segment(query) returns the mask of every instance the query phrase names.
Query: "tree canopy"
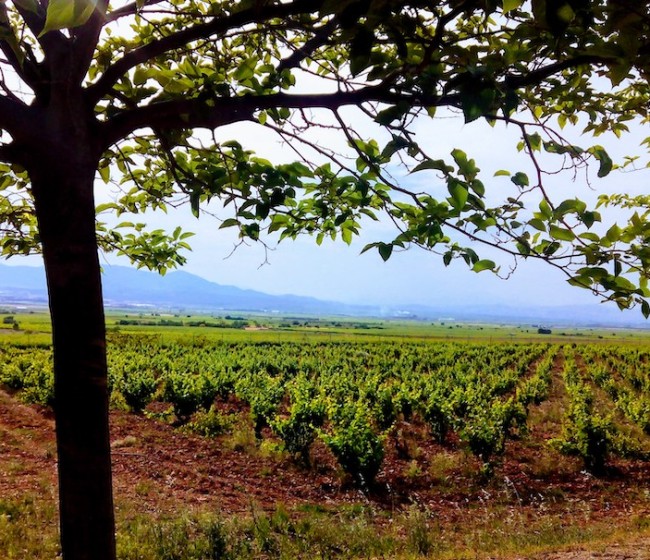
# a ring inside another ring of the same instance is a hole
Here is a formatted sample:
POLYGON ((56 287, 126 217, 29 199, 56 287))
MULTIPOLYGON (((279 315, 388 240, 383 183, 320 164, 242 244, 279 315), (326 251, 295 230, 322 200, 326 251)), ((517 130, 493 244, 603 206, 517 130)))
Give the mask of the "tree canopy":
MULTIPOLYGON (((541 151, 562 157, 561 166, 582 166, 589 159, 598 160, 597 176, 606 176, 615 164, 601 145, 575 146, 560 134, 567 123, 578 124, 596 136, 606 131, 623 134, 629 120, 648 116, 648 7, 646 2, 536 1, 531 8, 522 1, 408 2, 395 1, 299 2, 142 2, 115 4, 62 0, 41 6, 35 1, 3 5, 6 96, 3 183, 4 255, 40 250, 27 176, 22 170, 17 128, 25 129, 26 105, 51 105, 52 93, 44 83, 58 72, 51 65, 69 48, 75 60, 65 79, 83 89, 81 104, 93 111, 99 145, 98 175, 106 182, 117 180, 124 194, 97 211, 135 214, 188 201, 197 216, 202 204, 218 197, 234 210, 222 226, 239 228, 242 237, 258 239, 263 232, 279 231, 281 238, 312 232, 320 243, 324 235, 340 235, 347 243, 358 230, 360 216, 386 212, 400 229, 392 242, 373 244, 385 260, 395 248, 415 244, 441 252, 445 263, 460 256, 475 270, 496 269, 498 264, 481 257, 473 241, 480 240, 513 254, 542 259, 564 270, 575 285, 589 287, 624 306, 644 302, 647 268, 645 245, 647 201, 625 195, 602 197, 601 206, 635 207, 628 222, 599 229, 600 212, 572 198, 554 201, 544 191, 545 168, 537 156, 541 151), (521 150, 529 152, 536 176, 504 169, 519 190, 490 208, 485 195, 485 179, 469 153, 435 154, 435 143, 416 136, 412 124, 444 107, 458 108, 467 122, 483 117, 522 128, 521 150), (267 162, 247 149, 245 139, 219 140, 213 133, 193 134, 244 120, 275 131, 297 155, 293 163, 267 162), (399 164, 405 172, 433 172, 432 184, 446 184, 448 192, 410 190, 393 177, 399 164), (338 129, 352 151, 342 153, 309 139, 305 131, 338 129), (376 140, 361 132, 341 110, 349 105, 360 108, 356 120, 377 124, 376 140)), ((129 219, 110 231, 98 225, 99 246, 126 254, 137 264, 161 270, 185 262, 179 251, 187 247, 183 232, 151 231, 129 219)))
MULTIPOLYGON (((650 265, 648 196, 608 195, 593 208, 575 196, 554 199, 544 185, 548 175, 567 168, 579 171, 592 160, 598 176, 608 175, 617 164, 599 143, 578 146, 563 135, 564 126, 579 126, 592 135, 626 133, 629 121, 647 123, 650 49, 648 2, 628 0, 283 0, 137 0, 133 3, 102 0, 14 0, 0 2, 0 163, 2 252, 6 256, 42 250, 47 273, 54 334, 55 396, 61 493, 62 540, 65 559, 110 558, 114 556, 106 391, 105 337, 97 247, 127 255, 138 265, 161 270, 183 263, 188 235, 182 231, 148 231, 136 215, 186 203, 197 216, 215 199, 232 211, 220 226, 237 228, 241 237, 260 241, 266 233, 289 239, 304 233, 351 242, 364 220, 386 215, 396 226, 394 239, 369 244, 385 260, 396 250, 414 245, 439 252, 445 265, 460 257, 475 271, 499 270, 497 262, 480 256, 480 245, 495 247, 515 258, 541 259, 563 270, 574 285, 594 290, 625 308, 637 304, 649 315, 647 279, 650 265), (485 179, 471 155, 459 149, 439 155, 434 140, 418 136, 417 123, 447 109, 457 111, 467 123, 481 118, 521 130, 520 150, 528 155, 534 173, 512 168, 485 179), (228 125, 244 122, 275 132, 296 156, 277 163, 256 156, 228 125), (103 180, 120 188, 114 201, 96 207, 93 195, 103 180), (430 174, 430 188, 414 190, 398 179, 408 173, 430 174), (624 223, 605 223, 600 211, 608 205, 630 213, 624 223), (348 148, 330 147, 314 135, 336 135, 348 148), (104 211, 128 217, 116 226, 101 223, 104 211)), ((640 165, 632 157, 620 165, 640 165)))

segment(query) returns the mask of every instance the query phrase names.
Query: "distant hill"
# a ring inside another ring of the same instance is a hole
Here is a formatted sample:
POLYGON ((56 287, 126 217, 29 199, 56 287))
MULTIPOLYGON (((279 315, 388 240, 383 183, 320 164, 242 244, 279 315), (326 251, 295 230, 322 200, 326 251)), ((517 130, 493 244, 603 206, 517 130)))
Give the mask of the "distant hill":
MULTIPOLYGON (((411 319, 434 321, 448 319, 467 322, 508 323, 539 323, 547 326, 562 325, 617 326, 649 327, 638 311, 621 312, 613 305, 585 305, 549 307, 534 306, 516 307, 486 302, 469 301, 463 305, 421 305, 389 306, 353 305, 293 295, 274 295, 215 283, 183 271, 170 272, 164 277, 154 273, 121 266, 105 266, 103 278, 104 298, 108 308, 136 308, 149 307, 162 310, 267 312, 271 313, 317 315, 343 315, 359 317, 377 317, 411 319)), ((0 304, 47 305, 47 296, 44 270, 40 267, 24 266, 9 266, 0 264, 0 304)))
MULTIPOLYGON (((370 307, 349 305, 293 295, 275 295, 214 283, 192 274, 182 271, 171 272, 164 276, 151 272, 118 266, 106 266, 103 273, 103 290, 105 304, 109 307, 136 307, 149 306, 159 308, 203 310, 210 311, 221 310, 315 314, 369 315, 376 309, 370 307)), ((0 265, 0 303, 47 304, 45 272, 41 267, 0 265)))

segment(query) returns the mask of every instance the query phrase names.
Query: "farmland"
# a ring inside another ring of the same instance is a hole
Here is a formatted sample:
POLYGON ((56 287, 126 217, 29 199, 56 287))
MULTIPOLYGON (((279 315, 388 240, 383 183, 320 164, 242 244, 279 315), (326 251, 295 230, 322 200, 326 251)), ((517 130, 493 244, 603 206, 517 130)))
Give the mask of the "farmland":
MULTIPOLYGON (((643 332, 572 329, 539 336, 536 329, 506 326, 305 320, 289 319, 186 317, 164 317, 109 315, 109 379, 113 409, 112 426, 121 558, 306 557, 474 557, 531 555, 571 544, 645 535, 650 496, 650 350, 643 332), (223 555, 207 552, 216 536, 223 555), (176 546, 185 556, 168 552, 176 546)), ((46 534, 23 529, 54 517, 52 486, 55 456, 49 407, 52 402, 51 356, 47 319, 36 314, 15 317, 20 328, 3 333, 0 347, 1 421, 0 553, 5 557, 25 557, 16 551, 53 546, 46 534)))

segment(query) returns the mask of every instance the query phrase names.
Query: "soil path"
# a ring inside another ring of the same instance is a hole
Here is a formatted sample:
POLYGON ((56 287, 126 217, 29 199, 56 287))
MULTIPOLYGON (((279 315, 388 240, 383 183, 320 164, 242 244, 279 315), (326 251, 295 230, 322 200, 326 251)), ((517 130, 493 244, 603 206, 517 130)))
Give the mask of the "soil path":
POLYGON ((576 549, 554 553, 548 553, 541 555, 537 555, 530 559, 519 559, 522 560, 646 560, 650 559, 650 539, 644 539, 627 543, 607 545, 596 550, 576 549))

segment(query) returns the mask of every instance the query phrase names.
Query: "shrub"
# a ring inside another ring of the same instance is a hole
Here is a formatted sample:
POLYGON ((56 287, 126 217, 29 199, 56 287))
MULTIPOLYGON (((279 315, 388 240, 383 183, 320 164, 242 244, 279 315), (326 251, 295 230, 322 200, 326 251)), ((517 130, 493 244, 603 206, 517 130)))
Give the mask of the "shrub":
POLYGON ((612 438, 614 431, 614 427, 610 418, 598 415, 592 409, 592 399, 591 394, 585 386, 580 386, 570 389, 572 401, 563 428, 562 437, 551 440, 550 444, 562 453, 580 457, 583 461, 586 470, 595 474, 600 474, 604 471, 606 462, 612 447, 612 438))
POLYGON ((198 411, 195 415, 192 422, 187 424, 187 429, 199 435, 206 437, 214 437, 222 434, 231 429, 236 421, 233 415, 224 415, 214 405, 207 411, 198 411))
POLYGON ((350 475, 359 486, 366 488, 372 484, 381 466, 384 455, 383 437, 376 434, 372 427, 364 405, 355 403, 344 403, 336 414, 329 433, 321 432, 321 437, 335 456, 343 470, 350 475))
POLYGON ((157 380, 153 373, 149 370, 141 370, 123 374, 115 383, 115 387, 123 396, 125 401, 131 410, 136 413, 141 413, 144 409, 152 400, 157 387, 157 380))
POLYGON ((289 392, 291 399, 291 404, 288 417, 276 417, 272 423, 272 427, 275 432, 282 440, 286 451, 294 455, 298 455, 303 465, 309 465, 309 451, 312 443, 316 437, 318 428, 322 426, 325 419, 325 405, 316 393, 314 384, 304 376, 298 376, 291 381, 289 392))
POLYGON ((166 376, 163 389, 163 399, 173 405, 175 414, 179 423, 185 423, 190 419, 191 415, 200 409, 208 409, 212 404, 216 396, 216 388, 207 377, 201 375, 183 374, 177 372, 173 372, 166 376))
POLYGON ((309 465, 309 451, 312 443, 316 436, 316 429, 322 425, 324 418, 324 413, 323 408, 316 403, 314 407, 307 403, 299 402, 293 405, 290 417, 276 419, 272 424, 272 428, 282 440, 286 451, 294 455, 298 455, 303 464, 309 465))

